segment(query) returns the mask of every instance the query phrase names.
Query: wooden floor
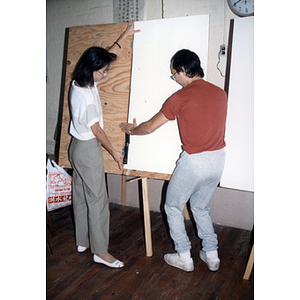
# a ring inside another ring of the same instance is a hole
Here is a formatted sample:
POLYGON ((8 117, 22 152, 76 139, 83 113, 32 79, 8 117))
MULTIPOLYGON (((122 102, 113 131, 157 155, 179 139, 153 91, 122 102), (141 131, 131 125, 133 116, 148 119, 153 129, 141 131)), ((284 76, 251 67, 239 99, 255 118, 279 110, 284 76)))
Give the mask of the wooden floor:
POLYGON ((165 299, 169 300, 206 299, 218 300, 233 299, 254 299, 254 289, 253 270, 249 282, 242 279, 246 264, 250 253, 252 242, 252 235, 249 231, 215 225, 215 229, 219 239, 219 255, 221 262, 219 271, 211 272, 199 258, 200 242, 195 233, 192 221, 186 221, 186 228, 192 244, 192 255, 195 267, 193 272, 188 273, 168 265, 163 261, 163 255, 174 251, 162 214, 157 212, 151 212, 152 238, 154 255, 150 257, 145 257, 145 252, 142 215, 139 209, 122 206, 110 203, 111 219, 109 252, 125 263, 125 267, 121 269, 111 269, 103 265, 94 263, 89 249, 82 253, 78 253, 75 245, 72 206, 66 207, 49 213, 55 230, 56 235, 52 236, 47 228, 47 236, 53 252, 53 257, 47 250, 47 299, 59 299, 63 300, 72 299, 102 299, 139 299, 165 299))

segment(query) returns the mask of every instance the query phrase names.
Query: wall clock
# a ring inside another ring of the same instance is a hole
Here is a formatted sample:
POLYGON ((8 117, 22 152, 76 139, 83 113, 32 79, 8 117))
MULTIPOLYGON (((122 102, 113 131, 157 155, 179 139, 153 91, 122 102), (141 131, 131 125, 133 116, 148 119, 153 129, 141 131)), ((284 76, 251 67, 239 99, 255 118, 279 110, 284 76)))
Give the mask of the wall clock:
POLYGON ((227 0, 229 6, 232 11, 237 15, 241 17, 253 16, 254 14, 254 0, 227 0))

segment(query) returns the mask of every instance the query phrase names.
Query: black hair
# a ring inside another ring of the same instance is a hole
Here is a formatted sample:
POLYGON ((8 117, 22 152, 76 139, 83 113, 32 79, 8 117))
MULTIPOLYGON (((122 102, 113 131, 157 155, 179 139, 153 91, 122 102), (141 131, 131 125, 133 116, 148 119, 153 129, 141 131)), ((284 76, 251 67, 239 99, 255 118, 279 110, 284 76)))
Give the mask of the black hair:
POLYGON ((201 77, 202 79, 204 76, 204 72, 201 66, 201 63, 199 58, 197 54, 191 51, 186 49, 182 49, 175 53, 171 59, 171 66, 177 73, 181 72, 185 72, 188 77, 192 78, 197 75, 201 77))
POLYGON ((117 57, 116 54, 108 52, 106 49, 99 47, 94 46, 87 49, 82 55, 77 64, 73 73, 73 77, 72 79, 76 81, 81 87, 85 87, 88 85, 94 86, 93 72, 97 71, 107 65, 116 60, 117 57))

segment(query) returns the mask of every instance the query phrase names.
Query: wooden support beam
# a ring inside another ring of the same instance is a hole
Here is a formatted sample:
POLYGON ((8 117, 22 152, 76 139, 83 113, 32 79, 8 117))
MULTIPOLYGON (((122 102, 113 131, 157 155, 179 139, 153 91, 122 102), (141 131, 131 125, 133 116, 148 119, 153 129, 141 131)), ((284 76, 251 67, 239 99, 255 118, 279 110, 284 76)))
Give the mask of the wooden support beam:
POLYGON ((124 206, 126 205, 126 182, 127 176, 124 174, 122 174, 122 186, 121 201, 121 205, 124 206))
POLYGON ((146 256, 151 257, 153 254, 152 245, 151 226, 150 213, 149 202, 148 183, 147 178, 143 177, 145 178, 142 178, 142 191, 143 199, 144 219, 145 236, 146 252, 146 256))
POLYGON ((247 264, 245 272, 243 278, 245 280, 249 280, 250 275, 253 267, 254 261, 254 244, 253 244, 249 259, 247 264))

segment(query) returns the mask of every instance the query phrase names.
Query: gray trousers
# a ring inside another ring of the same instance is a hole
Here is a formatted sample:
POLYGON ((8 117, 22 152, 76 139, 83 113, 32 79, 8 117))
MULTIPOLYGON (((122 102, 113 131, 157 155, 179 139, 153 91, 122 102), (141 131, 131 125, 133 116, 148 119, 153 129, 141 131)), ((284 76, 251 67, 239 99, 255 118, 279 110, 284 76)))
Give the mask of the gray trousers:
POLYGON ((109 222, 110 218, 109 205, 105 181, 105 177, 103 161, 102 147, 100 143, 96 138, 86 141, 82 141, 72 138, 69 150, 69 158, 73 167, 72 186, 72 200, 74 213, 75 223, 76 244, 81 246, 89 244, 92 253, 104 253, 108 252, 109 233, 109 222))
POLYGON ((182 253, 190 251, 191 245, 185 229, 183 211, 184 206, 190 198, 190 205, 193 216, 197 226, 198 236, 202 239, 203 251, 212 251, 217 250, 217 236, 214 232, 213 224, 210 214, 210 208, 207 206, 221 178, 225 161, 225 151, 223 149, 215 151, 209 151, 190 155, 184 151, 181 155, 179 160, 170 180, 167 191, 165 207, 171 236, 174 242, 176 251, 182 253))

